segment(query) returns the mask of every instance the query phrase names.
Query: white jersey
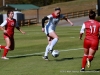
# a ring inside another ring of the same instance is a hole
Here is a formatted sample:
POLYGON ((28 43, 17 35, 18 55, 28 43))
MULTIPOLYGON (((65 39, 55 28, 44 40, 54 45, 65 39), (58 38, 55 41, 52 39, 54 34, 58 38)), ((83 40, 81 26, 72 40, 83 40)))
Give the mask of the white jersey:
POLYGON ((55 31, 56 25, 58 24, 59 20, 64 18, 64 15, 61 14, 60 17, 56 18, 54 18, 52 14, 47 16, 49 19, 46 25, 45 26, 45 33, 48 34, 53 31, 55 31))

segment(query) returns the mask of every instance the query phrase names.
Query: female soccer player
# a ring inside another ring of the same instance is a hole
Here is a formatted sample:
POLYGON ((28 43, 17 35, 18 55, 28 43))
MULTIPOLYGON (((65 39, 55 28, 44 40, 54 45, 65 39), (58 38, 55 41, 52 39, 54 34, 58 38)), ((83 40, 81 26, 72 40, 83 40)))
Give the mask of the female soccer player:
POLYGON ((3 49, 4 49, 4 50, 3 54, 1 58, 4 59, 10 59, 6 57, 7 54, 9 50, 14 50, 15 43, 14 42, 14 30, 15 26, 22 34, 26 33, 24 32, 19 28, 18 24, 14 18, 13 19, 14 13, 14 12, 10 10, 8 11, 7 12, 7 17, 8 17, 0 26, 1 31, 2 30, 4 34, 4 38, 6 43, 6 46, 0 45, 0 48, 3 49), (5 29, 3 28, 5 25, 5 29))
POLYGON ((85 67, 87 62, 87 67, 89 68, 91 64, 91 62, 93 59, 95 54, 98 49, 99 40, 98 36, 99 36, 100 25, 99 22, 95 21, 95 17, 96 15, 94 11, 92 9, 89 13, 89 18, 91 19, 83 23, 80 33, 80 39, 82 39, 82 36, 84 32, 85 29, 86 33, 83 46, 84 48, 84 55, 82 59, 82 67, 81 71, 85 71, 85 67))
POLYGON ((64 19, 70 23, 72 26, 73 24, 73 23, 63 15, 61 14, 59 13, 61 13, 61 9, 57 7, 56 9, 55 7, 55 11, 51 14, 47 16, 42 19, 42 30, 44 33, 44 30, 46 35, 47 35, 48 44, 46 48, 45 53, 43 57, 43 59, 48 60, 48 52, 52 53, 53 49, 53 48, 57 42, 58 41, 58 37, 55 31, 56 26, 58 23, 60 19, 64 19), (44 24, 47 19, 48 21, 48 22, 45 26, 44 24))

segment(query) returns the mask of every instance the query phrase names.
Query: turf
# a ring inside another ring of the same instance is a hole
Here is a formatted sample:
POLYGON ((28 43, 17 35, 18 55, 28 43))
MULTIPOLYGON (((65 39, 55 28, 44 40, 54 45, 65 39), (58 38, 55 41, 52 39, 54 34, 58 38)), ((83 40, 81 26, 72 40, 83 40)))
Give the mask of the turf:
MULTIPOLYGON (((96 54, 94 60, 93 60, 91 68, 86 68, 86 71, 84 72, 80 72, 82 56, 83 56, 83 49, 81 49, 82 47, 83 40, 79 40, 79 32, 81 27, 79 26, 72 26, 74 27, 68 26, 58 26, 56 32, 57 33, 59 37, 59 41, 58 42, 54 48, 55 49, 61 51, 59 57, 55 58, 52 57, 50 53, 49 56, 49 61, 46 61, 42 59, 43 53, 40 53, 45 51, 45 46, 46 48, 47 42, 46 36, 41 30, 41 26, 31 25, 33 26, 26 27, 28 26, 20 27, 27 33, 24 35, 19 32, 20 31, 15 30, 15 38, 16 46, 14 51, 9 51, 8 55, 6 56, 10 58, 10 60, 4 60, 0 59, 0 75, 91 75, 89 74, 94 75, 94 74, 99 75, 100 73, 100 64, 99 66, 100 60, 100 49, 96 54)), ((5 43, 2 36, 2 31, 0 31, 0 44, 2 44, 4 45, 5 43)), ((1 51, 0 56, 1 56, 3 51, 1 51)))

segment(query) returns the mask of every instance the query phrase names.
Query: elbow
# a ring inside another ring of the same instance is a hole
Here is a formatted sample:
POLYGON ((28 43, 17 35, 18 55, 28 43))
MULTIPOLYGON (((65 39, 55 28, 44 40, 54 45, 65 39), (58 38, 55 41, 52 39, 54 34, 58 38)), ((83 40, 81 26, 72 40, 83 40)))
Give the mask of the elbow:
POLYGON ((18 27, 15 28, 18 30, 20 30, 20 28, 18 27))

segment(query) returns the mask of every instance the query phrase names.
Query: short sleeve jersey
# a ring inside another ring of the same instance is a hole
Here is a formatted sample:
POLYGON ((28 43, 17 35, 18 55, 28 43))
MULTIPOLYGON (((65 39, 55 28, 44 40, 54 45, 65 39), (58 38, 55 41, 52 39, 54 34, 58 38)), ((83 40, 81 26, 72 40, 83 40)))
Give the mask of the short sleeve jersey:
POLYGON ((54 16, 56 15, 51 14, 47 16, 49 19, 48 23, 45 25, 49 25, 47 26, 51 27, 51 29, 55 30, 56 25, 58 24, 59 20, 64 18, 64 14, 63 16, 61 13, 59 17, 54 16))
POLYGON ((84 25, 86 33, 86 37, 84 38, 89 39, 98 39, 100 27, 100 23, 94 20, 89 20, 85 22, 84 23, 85 27, 84 25))
POLYGON ((14 33, 14 29, 16 25, 16 20, 14 19, 11 20, 7 19, 4 21, 5 22, 1 24, 2 27, 5 26, 5 30, 7 30, 7 34, 9 37, 13 37, 14 33))

